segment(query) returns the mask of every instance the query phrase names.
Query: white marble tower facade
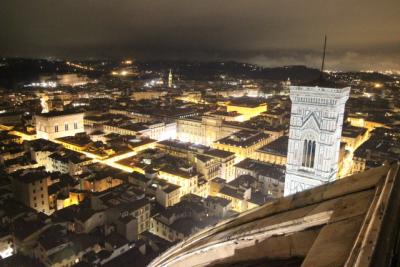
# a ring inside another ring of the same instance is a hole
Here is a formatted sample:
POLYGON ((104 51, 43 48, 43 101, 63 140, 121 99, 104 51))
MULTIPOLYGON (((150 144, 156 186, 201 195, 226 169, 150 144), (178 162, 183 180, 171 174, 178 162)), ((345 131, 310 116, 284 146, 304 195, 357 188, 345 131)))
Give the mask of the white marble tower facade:
POLYGON ((316 186, 335 180, 338 172, 338 163, 345 104, 349 97, 350 87, 342 88, 319 87, 324 83, 320 85, 304 86, 290 86, 290 98, 292 102, 289 137, 285 182, 284 195, 288 195, 316 186))

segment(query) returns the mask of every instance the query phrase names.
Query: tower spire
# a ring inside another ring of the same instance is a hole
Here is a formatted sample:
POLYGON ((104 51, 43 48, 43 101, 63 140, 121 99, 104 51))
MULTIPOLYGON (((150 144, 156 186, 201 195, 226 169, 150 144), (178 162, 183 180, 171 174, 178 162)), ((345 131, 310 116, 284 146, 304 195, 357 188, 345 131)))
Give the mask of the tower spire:
POLYGON ((173 84, 173 80, 172 71, 170 68, 168 78, 168 87, 171 88, 172 88, 173 84))
POLYGON ((322 61, 320 73, 320 78, 324 77, 323 76, 324 66, 325 62, 326 50, 327 37, 325 34, 324 43, 323 52, 322 61))

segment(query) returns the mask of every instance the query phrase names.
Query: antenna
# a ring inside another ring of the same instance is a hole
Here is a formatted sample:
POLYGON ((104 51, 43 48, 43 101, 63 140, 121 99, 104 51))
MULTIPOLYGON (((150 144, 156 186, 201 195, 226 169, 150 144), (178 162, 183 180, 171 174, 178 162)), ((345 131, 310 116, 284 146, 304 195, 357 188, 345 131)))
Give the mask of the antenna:
POLYGON ((326 50, 327 37, 325 34, 324 42, 323 55, 322 60, 321 69, 320 71, 321 73, 320 76, 321 74, 320 78, 322 78, 324 69, 325 60, 326 50))

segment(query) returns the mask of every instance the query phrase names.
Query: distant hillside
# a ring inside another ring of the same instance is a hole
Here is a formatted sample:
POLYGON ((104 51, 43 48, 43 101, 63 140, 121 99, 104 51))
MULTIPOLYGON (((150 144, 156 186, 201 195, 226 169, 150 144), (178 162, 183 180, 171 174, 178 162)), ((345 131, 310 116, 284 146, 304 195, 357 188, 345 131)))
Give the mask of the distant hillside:
POLYGON ((364 81, 375 82, 390 82, 396 80, 392 77, 381 73, 375 72, 348 72, 343 74, 348 74, 354 76, 356 76, 364 81))
MULTIPOLYGON (((229 79, 264 79, 274 81, 286 81, 289 77, 292 81, 301 82, 308 81, 316 79, 319 75, 319 70, 302 66, 289 66, 266 68, 251 64, 235 62, 231 61, 227 62, 200 62, 178 61, 148 61, 135 63, 139 71, 150 70, 154 72, 149 76, 146 74, 140 78, 150 78, 166 75, 169 69, 170 69, 182 79, 187 80, 221 80, 223 76, 229 79)), ((113 60, 115 61, 107 60, 107 64, 101 61, 89 61, 81 63, 94 66, 95 71, 86 72, 79 69, 75 69, 62 61, 52 61, 41 59, 22 59, 15 58, 0 60, 0 87, 11 88, 15 88, 24 83, 34 81, 38 79, 39 75, 44 74, 71 73, 73 72, 85 74, 93 77, 97 77, 103 74, 108 74, 113 67, 117 67, 121 61, 113 60)), ((353 72, 355 73, 341 73, 357 77, 367 81, 392 81, 392 77, 378 73, 353 72)))
POLYGON ((293 80, 308 81, 316 78, 319 74, 318 70, 302 66, 290 66, 269 68, 265 68, 251 64, 234 62, 230 61, 231 62, 145 62, 139 63, 139 66, 157 71, 162 71, 168 69, 172 69, 184 78, 186 79, 199 80, 207 80, 220 79, 221 74, 234 78, 241 78, 266 79, 283 81, 290 77, 293 80))

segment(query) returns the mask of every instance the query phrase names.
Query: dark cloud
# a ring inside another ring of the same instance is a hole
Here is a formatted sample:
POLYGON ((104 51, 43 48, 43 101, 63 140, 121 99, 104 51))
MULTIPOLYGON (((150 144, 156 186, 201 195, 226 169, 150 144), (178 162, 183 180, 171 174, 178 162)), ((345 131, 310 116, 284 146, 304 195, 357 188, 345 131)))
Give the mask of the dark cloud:
POLYGON ((233 59, 261 64, 266 66, 288 64, 304 64, 317 66, 320 59, 323 35, 328 34, 328 68, 345 69, 384 69, 391 68, 400 69, 400 0, 392 0, 233 0, 161 0, 155 1, 137 0, 0 0, 0 55, 7 56, 53 57, 72 58, 115 58, 130 56, 141 59, 185 59, 218 60, 233 59))

